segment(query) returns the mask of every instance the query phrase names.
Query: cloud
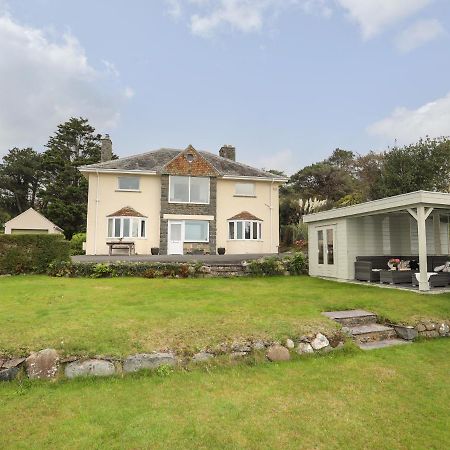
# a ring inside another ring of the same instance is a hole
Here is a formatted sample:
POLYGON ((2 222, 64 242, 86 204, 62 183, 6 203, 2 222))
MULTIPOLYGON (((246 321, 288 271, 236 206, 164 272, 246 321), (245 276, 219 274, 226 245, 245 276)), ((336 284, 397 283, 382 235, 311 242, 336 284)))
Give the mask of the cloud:
POLYGON ((397 139, 400 143, 404 144, 413 142, 427 135, 433 137, 446 136, 450 135, 450 93, 445 96, 436 100, 430 102, 416 109, 408 109, 404 107, 399 107, 394 110, 390 116, 375 123, 368 127, 369 134, 378 136, 392 140, 397 139))
POLYGON ((430 19, 428 20, 421 20, 416 22, 412 25, 401 32, 397 37, 395 42, 397 49, 404 53, 409 52, 427 43, 444 35, 445 31, 441 23, 435 19, 430 19))
POLYGON ((267 170, 271 170, 271 169, 284 171, 286 173, 292 173, 292 166, 293 154, 292 150, 288 149, 284 149, 277 152, 269 156, 263 157, 260 160, 260 166, 265 168, 267 170))
POLYGON ((166 0, 168 14, 178 20, 186 10, 189 17, 189 26, 192 33, 202 37, 210 37, 220 30, 230 29, 245 33, 259 32, 270 18, 276 16, 281 12, 291 7, 299 7, 306 13, 318 13, 327 17, 331 15, 332 11, 328 4, 332 0, 166 0))
POLYGON ((114 127, 119 118, 119 111, 123 103, 132 96, 132 91, 120 86, 119 73, 112 63, 105 61, 99 63, 101 70, 95 68, 89 63, 84 50, 77 39, 71 33, 59 36, 54 33, 50 36, 42 30, 17 23, 7 12, 0 14, 0 95, 1 100, 0 117, 0 155, 13 146, 34 146, 39 150, 60 123, 74 116, 85 116, 100 132, 114 127))
POLYGON ((358 24, 361 30, 364 39, 368 39, 373 37, 378 34, 386 28, 416 13, 430 4, 433 0, 337 0, 338 4, 348 12, 350 19, 358 24))

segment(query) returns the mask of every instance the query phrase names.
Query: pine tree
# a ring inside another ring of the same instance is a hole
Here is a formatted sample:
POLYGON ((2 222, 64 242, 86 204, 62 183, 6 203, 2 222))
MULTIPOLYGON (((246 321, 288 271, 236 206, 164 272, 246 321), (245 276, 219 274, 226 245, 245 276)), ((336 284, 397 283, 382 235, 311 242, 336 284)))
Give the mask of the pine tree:
POLYGON ((89 124, 87 119, 81 118, 72 118, 68 121, 59 125, 55 134, 49 139, 43 156, 44 178, 44 186, 40 194, 44 215, 64 230, 66 237, 70 239, 74 233, 86 231, 88 185, 87 181, 77 168, 83 165, 92 164, 100 161, 100 135, 95 133, 95 129, 89 124))

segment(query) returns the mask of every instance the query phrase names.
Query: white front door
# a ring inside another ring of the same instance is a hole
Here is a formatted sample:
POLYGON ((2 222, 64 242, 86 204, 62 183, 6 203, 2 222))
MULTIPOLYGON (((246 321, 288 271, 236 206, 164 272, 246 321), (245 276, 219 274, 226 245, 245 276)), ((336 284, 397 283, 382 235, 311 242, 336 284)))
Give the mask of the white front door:
POLYGON ((183 234, 184 236, 183 227, 184 223, 181 221, 168 221, 168 254, 179 255, 183 255, 183 234))

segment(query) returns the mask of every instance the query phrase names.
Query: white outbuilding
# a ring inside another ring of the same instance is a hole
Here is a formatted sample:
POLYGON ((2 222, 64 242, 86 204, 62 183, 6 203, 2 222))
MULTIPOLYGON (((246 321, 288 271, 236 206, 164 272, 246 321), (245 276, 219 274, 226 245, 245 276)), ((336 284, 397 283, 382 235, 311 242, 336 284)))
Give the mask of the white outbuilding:
POLYGON ((430 272, 434 270, 430 265, 430 257, 446 256, 450 254, 449 232, 450 194, 438 192, 417 191, 341 208, 324 211, 304 216, 303 220, 308 226, 309 275, 347 280, 355 280, 355 262, 358 257, 373 257, 398 258, 402 255, 411 255, 417 258, 420 268, 420 275, 417 275, 420 290, 430 290, 430 272))
POLYGON ((63 230, 38 212, 31 208, 28 209, 14 218, 5 223, 5 234, 62 234, 63 230))

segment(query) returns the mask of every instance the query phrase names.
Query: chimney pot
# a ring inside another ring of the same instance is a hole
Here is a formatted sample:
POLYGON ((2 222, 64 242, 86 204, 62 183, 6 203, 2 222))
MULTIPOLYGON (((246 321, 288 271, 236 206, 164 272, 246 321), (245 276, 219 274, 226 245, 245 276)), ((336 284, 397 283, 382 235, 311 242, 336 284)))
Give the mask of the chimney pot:
POLYGON ((101 162, 111 161, 112 157, 112 142, 110 138, 109 134, 105 134, 101 139, 101 162))
POLYGON ((234 146, 227 144, 225 145, 223 145, 219 151, 219 156, 234 161, 236 160, 236 150, 234 146))

